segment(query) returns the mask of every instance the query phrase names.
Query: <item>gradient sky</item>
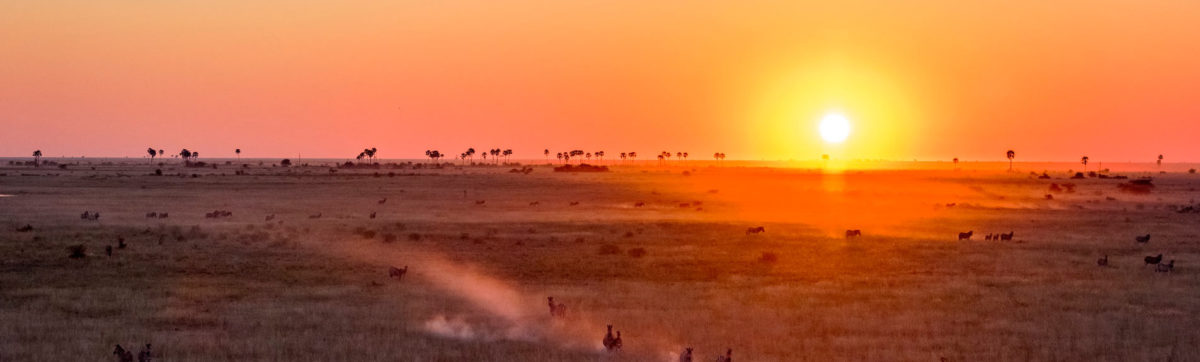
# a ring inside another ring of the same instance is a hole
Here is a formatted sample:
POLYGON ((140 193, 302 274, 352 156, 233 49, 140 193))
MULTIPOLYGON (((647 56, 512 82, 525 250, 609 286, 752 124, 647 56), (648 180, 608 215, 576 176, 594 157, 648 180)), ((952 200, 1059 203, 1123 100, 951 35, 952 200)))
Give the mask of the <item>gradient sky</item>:
POLYGON ((1170 161, 1200 161, 1200 21, 1199 1, 707 1, 506 1, 0 0, 0 156, 26 156, 37 148, 49 155, 142 156, 147 146, 175 151, 185 146, 209 157, 231 157, 238 146, 250 157, 351 157, 364 147, 378 147, 383 158, 417 158, 428 148, 456 154, 467 148, 513 148, 519 157, 539 158, 542 148, 629 151, 650 154, 665 150, 704 155, 723 150, 732 159, 814 159, 824 152, 840 158, 1001 160, 1006 149, 1017 149, 1019 160, 1073 160, 1086 153, 1094 161, 1150 161, 1161 152, 1170 161), (827 145, 816 134, 816 121, 834 110, 853 120, 854 132, 843 145, 827 145))

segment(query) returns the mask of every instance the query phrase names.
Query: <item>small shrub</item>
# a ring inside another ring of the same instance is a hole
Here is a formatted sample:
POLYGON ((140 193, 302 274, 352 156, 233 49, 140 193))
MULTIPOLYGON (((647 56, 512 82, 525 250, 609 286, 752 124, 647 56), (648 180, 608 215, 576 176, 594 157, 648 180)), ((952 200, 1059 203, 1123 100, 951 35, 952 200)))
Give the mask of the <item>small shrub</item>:
POLYGON ((376 235, 376 231, 371 230, 367 230, 369 231, 366 231, 361 234, 364 238, 369 239, 373 239, 376 235))
POLYGON ((1194 174, 1198 171, 1194 168, 1190 168, 1192 169, 1189 169, 1188 173, 1190 174, 1194 174))
POLYGON ((610 244, 605 244, 599 247, 599 255, 613 255, 621 253, 621 249, 618 246, 610 244))
POLYGON ((636 258, 640 258, 646 255, 646 250, 643 248, 633 248, 628 251, 628 255, 631 257, 636 258))
POLYGON ((384 234, 383 237, 383 241, 386 243, 391 243, 396 241, 397 240, 397 236, 389 233, 390 234, 384 234))

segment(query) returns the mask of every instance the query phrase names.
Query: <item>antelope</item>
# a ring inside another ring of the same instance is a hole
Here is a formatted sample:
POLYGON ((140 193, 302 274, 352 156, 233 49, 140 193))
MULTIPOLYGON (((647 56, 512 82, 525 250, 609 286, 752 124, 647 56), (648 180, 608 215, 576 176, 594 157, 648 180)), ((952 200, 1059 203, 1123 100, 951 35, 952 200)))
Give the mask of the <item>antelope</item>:
POLYGON ((148 218, 157 218, 158 216, 159 215, 155 212, 148 212, 150 213, 146 213, 145 217, 148 218))
POLYGON ((151 344, 147 343, 144 349, 138 353, 138 362, 152 362, 151 344))
POLYGON ((394 277, 398 279, 398 280, 402 280, 408 269, 407 264, 403 269, 394 267, 390 267, 389 272, 389 277, 394 277))
POLYGON ((1145 265, 1143 266, 1148 265, 1152 265, 1150 264, 1156 265, 1160 264, 1163 258, 1163 254, 1157 254, 1159 255, 1153 257, 1149 256, 1144 257, 1145 265))
POLYGON ((274 214, 270 214, 265 217, 265 221, 271 221, 275 219, 276 217, 276 215, 274 214))
POLYGON ((486 202, 486 200, 476 200, 475 203, 477 205, 484 205, 486 202))
POLYGON ((529 206, 536 206, 540 205, 540 201, 534 201, 529 203, 529 206))
POLYGON ((125 249, 127 246, 123 237, 118 237, 118 249, 125 249))
POLYGON ((861 230, 855 229, 853 230, 846 230, 845 233, 845 238, 847 239, 851 239, 853 238, 862 236, 861 230))
POLYGON ((580 202, 578 201, 571 201, 569 204, 569 206, 576 206, 580 204, 580 202))
POLYGON ((169 214, 166 212, 160 212, 158 216, 159 219, 164 219, 169 217, 169 214))
POLYGON ((117 356, 117 360, 120 362, 133 362, 133 357, 132 353, 122 348, 118 343, 112 353, 117 356))
POLYGON ((1148 235, 1140 236, 1136 236, 1135 238, 1136 242, 1141 243, 1146 243, 1150 240, 1151 236, 1150 234, 1146 234, 1148 235))
POLYGON ((693 362, 693 353, 692 355, 693 348, 691 347, 686 347, 684 351, 680 354, 679 358, 679 362, 693 362))
POLYGON ((958 240, 970 240, 973 234, 973 231, 969 231, 967 232, 960 232, 958 235, 958 240))
POLYGON ((623 342, 620 331, 617 331, 617 335, 615 339, 613 340, 611 349, 618 350, 622 349, 623 343, 623 342))
POLYGON ((985 240, 988 241, 992 240, 993 238, 993 234, 989 234, 991 233, 985 235, 985 240))
POLYGON ((318 214, 311 215, 310 214, 309 219, 318 219, 322 217, 322 213, 316 213, 318 214))
POLYGON ((375 219, 377 215, 377 213, 373 211, 373 212, 370 213, 369 218, 371 219, 375 219))
POLYGON ((1097 260, 1097 265, 1103 267, 1108 265, 1108 255, 1104 255, 1104 257, 1097 260))
POLYGON ((607 332, 602 342, 604 347, 610 351, 613 347, 614 339, 612 328, 614 327, 611 325, 607 325, 607 332))
POLYGON ((1000 239, 1000 240, 1004 240, 1011 241, 1014 235, 1014 232, 1012 231, 1008 232, 1010 233, 1004 234, 1000 234, 998 235, 1000 239))
POLYGON ((385 204, 387 202, 387 198, 385 197, 377 201, 378 204, 385 204))
POLYGON ((1164 264, 1160 264, 1156 265, 1156 272, 1169 272, 1173 271, 1174 260, 1170 260, 1168 263, 1164 264))
POLYGON ((747 228, 746 233, 747 235, 752 234, 756 234, 765 232, 765 228, 762 226, 759 226, 755 227, 747 228))

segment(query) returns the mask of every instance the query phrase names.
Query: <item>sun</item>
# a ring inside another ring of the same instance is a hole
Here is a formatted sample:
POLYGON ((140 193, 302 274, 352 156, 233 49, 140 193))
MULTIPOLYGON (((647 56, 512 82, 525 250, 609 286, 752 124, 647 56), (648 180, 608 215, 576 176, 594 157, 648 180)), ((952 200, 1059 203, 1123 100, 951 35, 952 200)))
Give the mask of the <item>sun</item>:
POLYGON ((851 126, 849 120, 841 114, 835 113, 830 113, 822 118, 819 125, 819 132, 823 140, 829 143, 841 143, 847 139, 851 131, 851 126))

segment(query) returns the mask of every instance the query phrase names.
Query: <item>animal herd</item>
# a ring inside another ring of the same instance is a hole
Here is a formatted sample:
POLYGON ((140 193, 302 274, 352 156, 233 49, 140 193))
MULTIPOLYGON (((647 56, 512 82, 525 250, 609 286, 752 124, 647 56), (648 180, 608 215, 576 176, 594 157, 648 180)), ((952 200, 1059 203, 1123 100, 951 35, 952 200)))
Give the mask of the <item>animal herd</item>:
MULTIPOLYGON (((119 344, 117 344, 113 352, 118 362, 134 362, 134 357, 131 351, 125 349, 119 344)), ((151 362, 153 357, 151 348, 151 344, 147 343, 141 351, 137 355, 137 362, 151 362)))

